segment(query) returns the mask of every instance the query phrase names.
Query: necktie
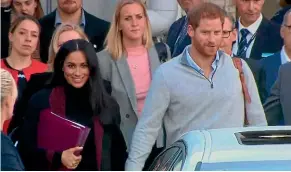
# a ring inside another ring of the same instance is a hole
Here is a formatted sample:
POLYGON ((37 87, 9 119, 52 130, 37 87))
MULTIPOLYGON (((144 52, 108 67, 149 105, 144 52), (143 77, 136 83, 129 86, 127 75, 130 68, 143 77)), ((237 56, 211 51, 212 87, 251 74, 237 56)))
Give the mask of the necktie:
POLYGON ((184 20, 182 29, 175 43, 174 48, 173 55, 177 53, 176 52, 181 43, 187 35, 187 31, 188 21, 187 17, 185 17, 185 20, 184 20))
POLYGON ((19 71, 18 74, 18 80, 17 84, 18 90, 18 101, 22 96, 22 94, 23 92, 26 87, 27 83, 27 81, 23 72, 24 71, 19 71))
POLYGON ((247 36, 250 32, 246 29, 242 29, 240 30, 241 36, 241 40, 239 41, 238 48, 237 56, 241 57, 242 58, 246 58, 247 46, 248 42, 247 40, 247 36))

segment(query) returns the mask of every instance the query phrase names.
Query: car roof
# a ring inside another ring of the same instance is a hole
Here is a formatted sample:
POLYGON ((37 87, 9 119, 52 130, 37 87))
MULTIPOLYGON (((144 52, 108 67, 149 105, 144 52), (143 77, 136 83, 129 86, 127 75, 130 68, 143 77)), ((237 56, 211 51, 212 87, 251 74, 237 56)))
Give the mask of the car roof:
POLYGON ((259 161, 266 160, 264 161, 277 160, 291 160, 291 143, 279 144, 265 144, 262 142, 257 142, 255 141, 250 145, 240 141, 239 135, 250 132, 256 133, 262 131, 266 133, 285 131, 291 133, 291 126, 279 126, 273 127, 267 126, 269 127, 256 127, 234 128, 216 129, 204 130, 200 130, 192 131, 187 133, 182 136, 182 140, 186 143, 190 155, 194 155, 200 157, 204 163, 222 162, 259 161))

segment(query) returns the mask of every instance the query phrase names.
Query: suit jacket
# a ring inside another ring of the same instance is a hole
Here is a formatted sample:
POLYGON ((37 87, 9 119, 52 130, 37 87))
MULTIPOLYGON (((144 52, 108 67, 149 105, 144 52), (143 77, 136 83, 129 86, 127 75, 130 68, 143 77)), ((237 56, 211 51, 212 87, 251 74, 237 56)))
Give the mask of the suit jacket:
MULTIPOLYGON (((267 19, 264 16, 263 19, 257 31, 257 35, 251 51, 250 58, 252 58, 258 60, 263 58, 263 54, 266 53, 275 53, 281 50, 281 49, 283 45, 283 41, 280 35, 280 26, 271 22, 267 19)), ((238 22, 237 24, 237 29, 238 27, 238 22)))
POLYGON ((179 19, 172 24, 169 30, 167 39, 167 43, 170 48, 170 50, 173 58, 174 57, 175 57, 182 53, 184 49, 186 46, 191 44, 191 39, 189 35, 186 36, 183 41, 179 44, 175 53, 173 55, 174 47, 175 49, 175 44, 178 38, 181 31, 182 31, 186 16, 184 16, 179 19))
MULTIPOLYGON (((98 18, 88 13, 84 10, 85 20, 85 27, 84 31, 88 37, 91 43, 94 45, 96 52, 102 50, 103 48, 103 44, 106 36, 109 29, 110 24, 108 22, 98 18)), ((56 10, 51 13, 47 15, 40 19, 40 22, 42 29, 40 36, 40 55, 41 61, 46 63, 48 59, 48 50, 53 33, 55 30, 55 22, 56 10)))
POLYGON ((291 125, 291 108, 290 104, 291 100, 291 82, 290 78, 291 68, 291 63, 286 63, 280 67, 278 77, 273 87, 272 88, 270 97, 269 97, 264 105, 266 116, 269 125, 277 125, 282 124, 283 120, 285 125, 291 125))
MULTIPOLYGON (((126 59, 126 55, 123 55, 120 59, 116 61, 112 59, 111 55, 105 50, 103 50, 97 54, 102 78, 107 81, 111 82, 112 93, 111 94, 115 99, 118 103, 120 107, 121 123, 120 127, 125 139, 128 148, 130 147, 131 139, 139 117, 137 110, 137 101, 135 87, 133 79, 126 59)), ((155 71, 160 64, 159 58, 155 47, 153 47, 148 50, 150 65, 150 69, 152 77, 155 71)), ((169 59, 170 57, 169 53, 168 55, 169 59)))
POLYGON ((254 76, 258 89, 260 97, 262 104, 266 100, 267 96, 266 81, 266 73, 260 61, 249 58, 243 58, 249 66, 254 76))
POLYGON ((278 52, 273 55, 262 59, 262 64, 264 69, 266 73, 266 82, 267 96, 271 95, 270 94, 271 89, 273 85, 277 78, 278 74, 279 68, 281 65, 282 64, 281 59, 281 52, 278 52))

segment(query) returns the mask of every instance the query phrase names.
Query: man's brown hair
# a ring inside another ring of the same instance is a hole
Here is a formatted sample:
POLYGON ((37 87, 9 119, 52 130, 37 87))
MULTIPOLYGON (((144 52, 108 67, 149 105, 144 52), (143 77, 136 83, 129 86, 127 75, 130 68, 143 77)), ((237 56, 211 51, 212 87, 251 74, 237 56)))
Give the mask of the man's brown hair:
POLYGON ((220 18, 220 19, 223 25, 224 23, 225 17, 225 13, 218 5, 211 3, 202 3, 201 5, 191 10, 190 11, 188 14, 188 23, 195 29, 199 26, 201 19, 215 19, 220 18))

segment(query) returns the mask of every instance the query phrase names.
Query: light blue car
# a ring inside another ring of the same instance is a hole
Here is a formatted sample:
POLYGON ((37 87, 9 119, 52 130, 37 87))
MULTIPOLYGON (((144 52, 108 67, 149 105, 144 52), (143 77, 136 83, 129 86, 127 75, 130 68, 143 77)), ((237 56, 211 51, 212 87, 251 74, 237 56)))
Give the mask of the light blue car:
POLYGON ((220 129, 192 131, 185 134, 172 145, 161 152, 154 161, 149 170, 156 171, 195 171, 243 171, 247 170, 258 171, 279 171, 286 170, 291 171, 291 126, 280 126, 276 127, 257 127, 235 128, 220 129))

